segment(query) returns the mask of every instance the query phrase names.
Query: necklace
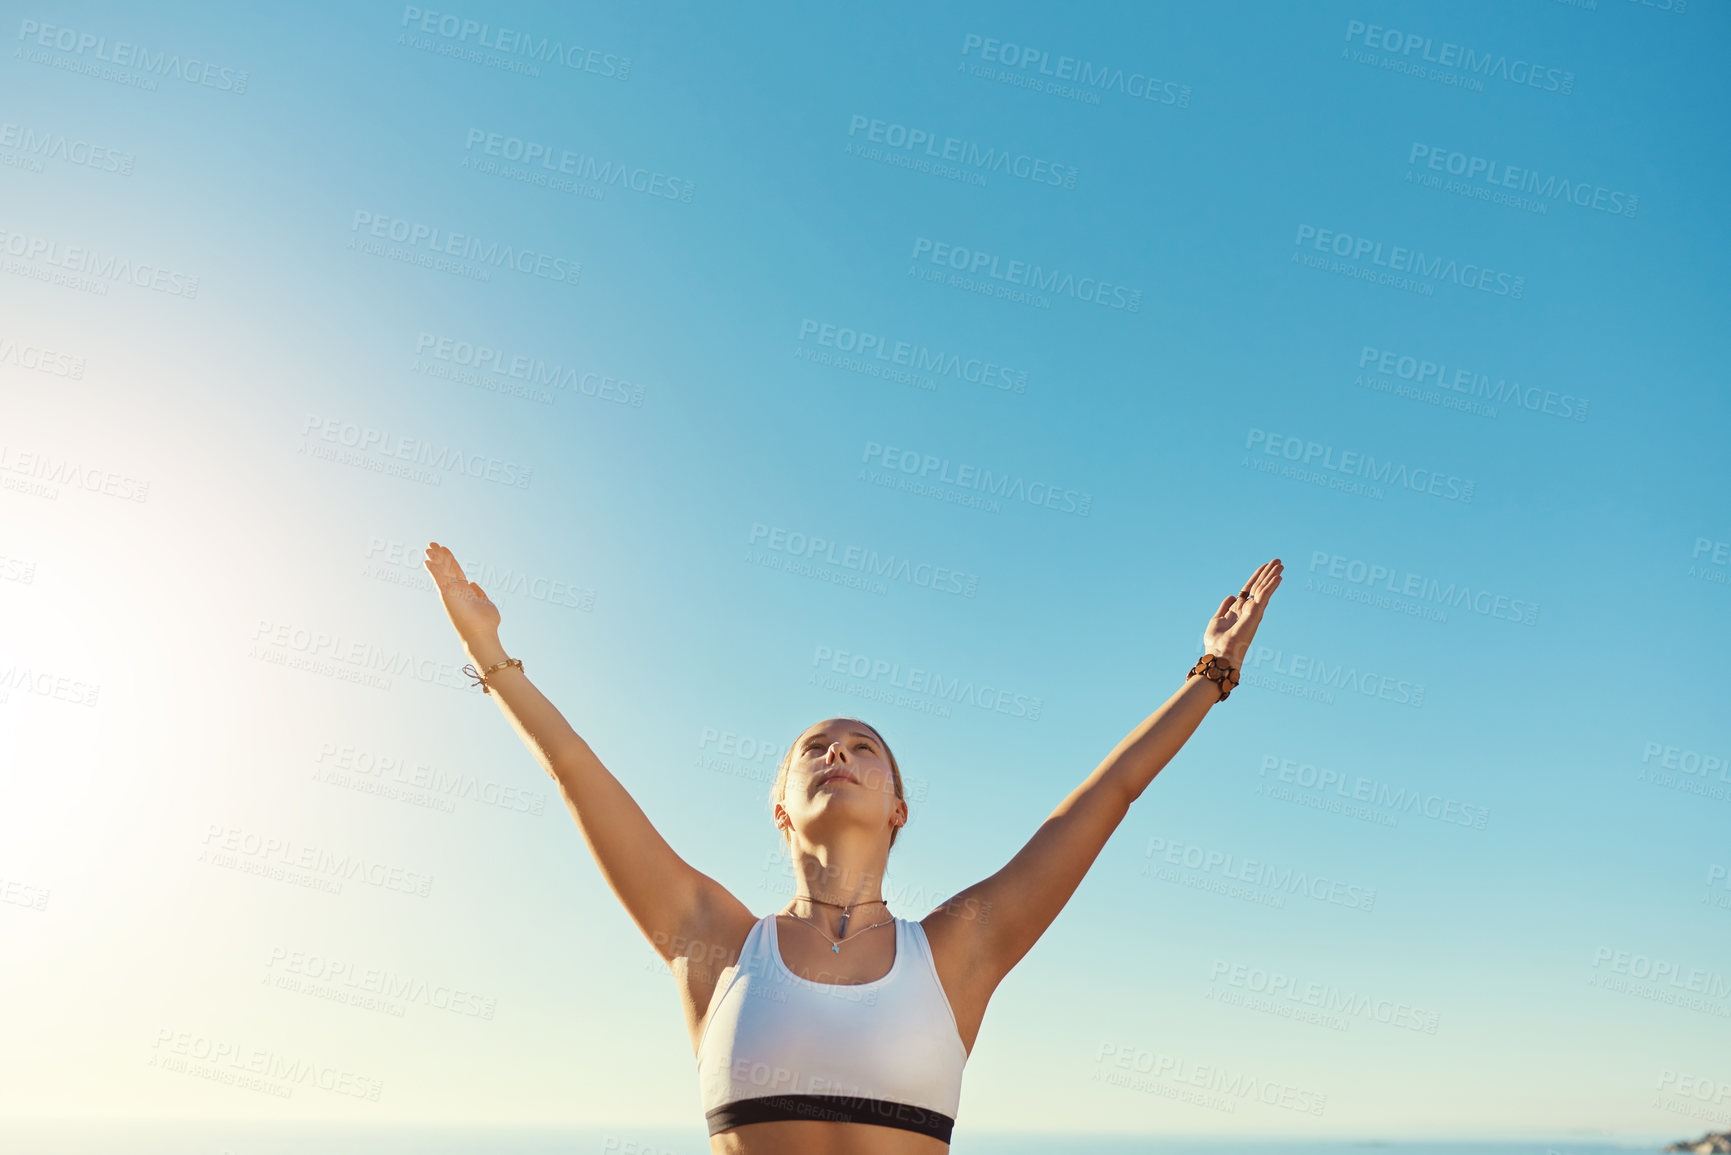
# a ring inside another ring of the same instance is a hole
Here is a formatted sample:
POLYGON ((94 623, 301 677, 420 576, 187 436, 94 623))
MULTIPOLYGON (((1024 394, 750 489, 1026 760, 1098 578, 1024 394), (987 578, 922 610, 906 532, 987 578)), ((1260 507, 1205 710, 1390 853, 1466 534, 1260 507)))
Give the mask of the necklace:
MULTIPOLYGON (((845 939, 848 920, 851 915, 851 906, 866 905, 873 903, 882 903, 884 900, 865 900, 861 902, 844 906, 840 904, 815 899, 809 896, 796 896, 795 902, 804 897, 805 901, 840 907, 844 910, 838 932, 845 939)), ((817 929, 831 944, 832 953, 840 953, 841 939, 833 939, 820 927, 810 920, 791 911, 786 911, 789 915, 817 929)), ((888 924, 895 921, 893 916, 889 919, 875 923, 856 931, 855 937, 867 930, 888 924)))
POLYGON ((884 900, 862 900, 853 904, 846 905, 817 899, 808 895, 796 896, 794 902, 802 898, 806 901, 841 908, 844 912, 837 932, 845 938, 847 924, 853 906, 883 903, 884 900))

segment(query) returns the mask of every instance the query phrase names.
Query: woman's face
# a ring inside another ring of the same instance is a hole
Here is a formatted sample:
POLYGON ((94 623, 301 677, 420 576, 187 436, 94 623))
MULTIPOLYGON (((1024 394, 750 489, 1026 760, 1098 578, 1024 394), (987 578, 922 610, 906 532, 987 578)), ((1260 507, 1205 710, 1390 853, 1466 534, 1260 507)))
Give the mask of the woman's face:
POLYGON ((800 737, 791 760, 781 804, 794 828, 814 838, 843 824, 862 824, 869 829, 891 831, 894 821, 905 820, 905 803, 896 797, 894 777, 887 752, 875 730, 855 719, 833 718, 809 727, 800 737))

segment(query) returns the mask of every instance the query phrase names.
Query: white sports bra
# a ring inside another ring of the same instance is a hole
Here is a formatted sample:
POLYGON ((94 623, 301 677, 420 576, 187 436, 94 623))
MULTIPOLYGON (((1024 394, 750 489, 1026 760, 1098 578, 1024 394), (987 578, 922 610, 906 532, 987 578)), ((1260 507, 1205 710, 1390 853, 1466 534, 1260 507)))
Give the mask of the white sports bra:
POLYGON ((756 1121, 811 1119, 874 1124, 919 1132, 949 1142, 958 1106, 967 1050, 937 973, 922 924, 895 918, 896 946, 893 967, 877 981, 850 985, 820 983, 797 976, 784 963, 779 952, 776 915, 761 918, 748 933, 738 963, 721 971, 696 1053, 702 1097, 710 1136, 756 1121))

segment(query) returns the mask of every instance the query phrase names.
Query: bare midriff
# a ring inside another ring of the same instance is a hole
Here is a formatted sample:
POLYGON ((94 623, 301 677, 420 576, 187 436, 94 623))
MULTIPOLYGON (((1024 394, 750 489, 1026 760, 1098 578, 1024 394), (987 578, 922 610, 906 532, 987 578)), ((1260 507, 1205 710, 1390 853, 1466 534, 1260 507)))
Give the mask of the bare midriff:
POLYGON ((946 1155, 951 1145, 928 1135, 874 1124, 789 1120, 748 1124, 709 1138, 712 1155, 946 1155))

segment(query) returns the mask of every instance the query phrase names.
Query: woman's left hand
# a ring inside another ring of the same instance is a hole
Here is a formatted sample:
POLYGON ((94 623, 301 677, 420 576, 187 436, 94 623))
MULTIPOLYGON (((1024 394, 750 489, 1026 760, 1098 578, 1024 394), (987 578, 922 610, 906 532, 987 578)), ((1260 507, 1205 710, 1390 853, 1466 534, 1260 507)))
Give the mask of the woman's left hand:
POLYGON ((1280 585, 1283 564, 1276 557, 1258 568, 1240 593, 1226 597, 1204 631, 1204 649, 1231 663, 1235 669, 1240 669, 1273 591, 1280 585))

